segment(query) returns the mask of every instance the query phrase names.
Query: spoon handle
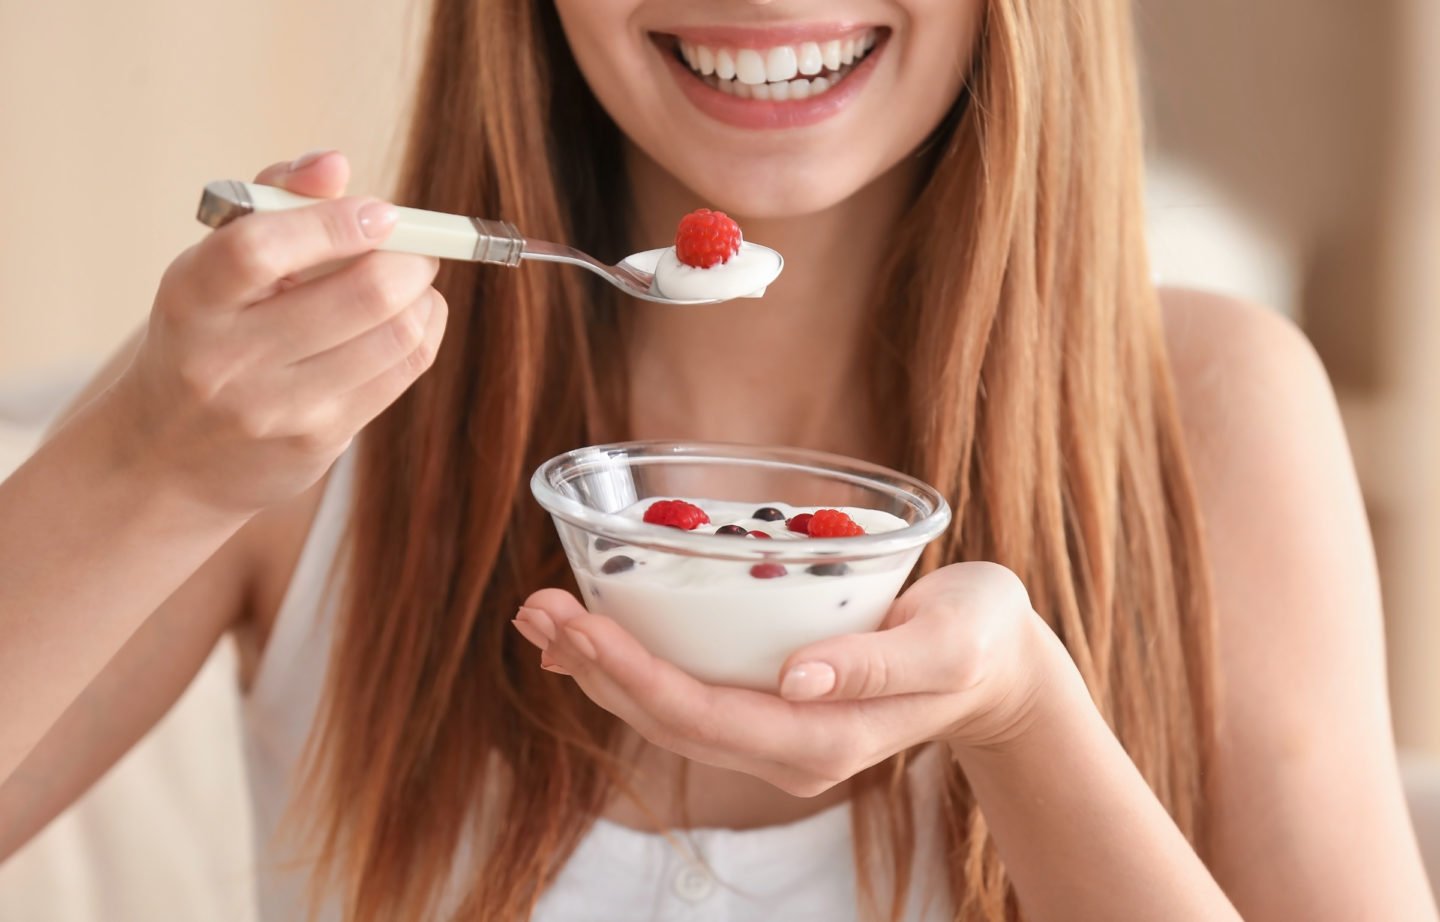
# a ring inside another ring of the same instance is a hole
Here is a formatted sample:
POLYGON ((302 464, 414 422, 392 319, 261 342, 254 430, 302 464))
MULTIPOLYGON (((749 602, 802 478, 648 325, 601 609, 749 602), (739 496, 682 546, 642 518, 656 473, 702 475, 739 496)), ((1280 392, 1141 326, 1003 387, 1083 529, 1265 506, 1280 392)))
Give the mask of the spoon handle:
MULTIPOLYGON (((506 222, 476 218, 398 206, 399 217, 392 233, 378 249, 389 251, 514 267, 518 265, 525 248, 525 238, 514 226, 506 222)), ((315 204, 323 200, 297 195, 275 187, 229 180, 209 182, 204 189, 197 216, 202 223, 215 229, 247 214, 280 211, 315 204)))

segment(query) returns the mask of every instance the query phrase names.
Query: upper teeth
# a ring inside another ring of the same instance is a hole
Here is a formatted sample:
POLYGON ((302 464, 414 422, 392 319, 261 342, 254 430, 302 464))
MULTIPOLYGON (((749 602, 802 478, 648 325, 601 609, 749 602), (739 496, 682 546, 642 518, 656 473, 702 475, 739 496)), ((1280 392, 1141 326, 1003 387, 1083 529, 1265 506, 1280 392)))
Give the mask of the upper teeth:
POLYGON ((741 84, 756 86, 767 83, 778 84, 788 83, 800 75, 811 77, 820 74, 822 70, 837 71, 863 57, 877 42, 877 30, 872 29, 849 38, 818 42, 807 42, 763 49, 745 48, 740 49, 720 48, 680 41, 682 55, 690 68, 705 76, 714 75, 721 80, 737 79, 741 84))

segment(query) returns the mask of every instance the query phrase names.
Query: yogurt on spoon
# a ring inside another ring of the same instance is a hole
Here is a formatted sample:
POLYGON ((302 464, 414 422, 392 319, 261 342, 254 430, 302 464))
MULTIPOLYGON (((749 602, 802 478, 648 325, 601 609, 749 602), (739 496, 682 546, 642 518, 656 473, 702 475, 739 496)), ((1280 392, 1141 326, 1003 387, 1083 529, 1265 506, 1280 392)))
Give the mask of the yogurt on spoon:
POLYGON ((662 296, 678 300, 725 300, 760 297, 783 269, 783 260, 777 252, 769 248, 745 242, 737 223, 722 212, 700 209, 681 219, 674 246, 631 256, 626 262, 654 273, 654 290, 662 296))

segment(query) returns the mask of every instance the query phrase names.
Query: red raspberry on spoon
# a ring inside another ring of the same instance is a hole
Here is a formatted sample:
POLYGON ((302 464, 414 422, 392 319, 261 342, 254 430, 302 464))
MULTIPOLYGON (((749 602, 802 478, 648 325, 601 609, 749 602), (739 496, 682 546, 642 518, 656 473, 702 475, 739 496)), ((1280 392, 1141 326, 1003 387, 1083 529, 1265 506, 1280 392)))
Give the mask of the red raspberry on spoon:
POLYGON ((675 241, 676 256, 681 263, 696 268, 708 269, 726 262, 739 252, 742 236, 738 224, 724 213, 703 208, 682 217, 677 231, 675 241))

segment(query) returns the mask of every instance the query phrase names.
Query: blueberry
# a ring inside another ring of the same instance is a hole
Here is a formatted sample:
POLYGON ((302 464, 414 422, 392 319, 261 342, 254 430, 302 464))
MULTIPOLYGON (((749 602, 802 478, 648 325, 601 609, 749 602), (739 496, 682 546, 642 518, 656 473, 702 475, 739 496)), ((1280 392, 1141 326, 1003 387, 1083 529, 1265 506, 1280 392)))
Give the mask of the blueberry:
POLYGON ((743 537, 748 535, 747 530, 737 525, 730 524, 719 527, 715 533, 716 535, 735 536, 743 537))
POLYGON ((619 542, 613 541, 609 539, 601 538, 597 538, 594 543, 595 550, 602 552, 624 546, 619 542))
POLYGON ((815 564, 807 567, 807 572, 813 575, 824 577, 827 576, 840 576, 846 574, 849 570, 848 565, 843 562, 827 563, 815 564))
POLYGON ((771 507, 762 507, 753 513, 752 518, 762 521, 779 521, 784 519, 785 515, 781 510, 771 507))
POLYGON ((607 560, 603 565, 601 569, 602 573, 611 575, 627 571, 633 568, 636 563, 634 559, 628 556, 622 555, 617 555, 607 560))

